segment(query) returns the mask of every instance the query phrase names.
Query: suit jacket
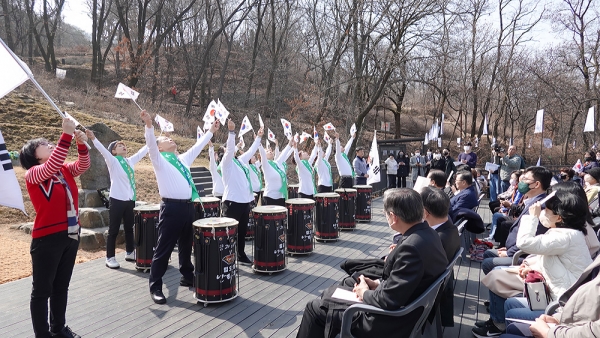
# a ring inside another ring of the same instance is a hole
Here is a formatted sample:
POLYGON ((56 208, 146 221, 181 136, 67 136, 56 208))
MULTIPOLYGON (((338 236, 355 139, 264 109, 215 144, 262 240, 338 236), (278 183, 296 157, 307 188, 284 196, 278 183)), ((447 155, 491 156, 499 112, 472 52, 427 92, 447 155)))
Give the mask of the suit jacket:
MULTIPOLYGON (((439 236, 446 254, 449 263, 454 257, 454 256, 460 247, 460 239, 457 228, 449 217, 448 220, 436 229, 435 229, 439 236)), ((453 278, 453 273, 448 283, 440 296, 440 310, 439 314, 441 319, 442 326, 447 327, 451 327, 454 325, 453 310, 454 288, 453 278)))
MULTIPOLYGON (((508 257, 512 257, 519 249, 516 244, 520 221, 523 215, 529 215, 529 206, 533 203, 541 200, 546 197, 545 193, 540 194, 540 195, 533 197, 525 203, 523 211, 517 219, 512 225, 509 231, 506 241, 506 245, 507 253, 508 257)), ((539 223, 536 233, 538 235, 545 233, 548 229, 539 223)))
POLYGON ((454 195, 450 200, 450 207, 449 214, 450 218, 454 220, 457 212, 461 209, 472 209, 478 205, 478 197, 474 186, 472 185, 467 188, 461 191, 454 195))
MULTIPOLYGON (((448 261, 439 235, 424 222, 415 225, 405 232, 394 250, 388 256, 384 266, 381 284, 374 290, 369 290, 364 293, 363 298, 365 304, 372 305, 387 310, 397 310, 413 301, 423 293, 446 269, 448 261)), ((380 316, 361 312, 354 320, 352 333, 356 337, 408 337, 416 321, 422 312, 417 310, 402 318, 380 316)))
POLYGON ((595 338, 600 336, 600 302, 597 301, 600 299, 600 274, 597 273, 600 268, 600 256, 595 259, 593 263, 587 267, 578 280, 559 298, 559 302, 563 310, 560 319, 560 325, 550 329, 548 333, 548 338, 595 338))
POLYGON ((425 165, 426 161, 424 156, 412 156, 410 159, 411 175, 412 181, 416 180, 418 176, 425 176, 425 165), (417 163, 419 163, 424 166, 419 167, 418 168, 417 163))

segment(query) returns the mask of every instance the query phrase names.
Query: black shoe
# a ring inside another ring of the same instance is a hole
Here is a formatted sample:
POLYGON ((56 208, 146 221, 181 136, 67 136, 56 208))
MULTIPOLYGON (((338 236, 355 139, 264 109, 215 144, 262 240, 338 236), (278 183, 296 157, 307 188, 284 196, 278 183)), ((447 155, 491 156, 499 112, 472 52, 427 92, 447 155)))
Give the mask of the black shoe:
POLYGON ((475 322, 475 326, 480 328, 482 327, 486 327, 488 325, 493 324, 493 322, 491 318, 489 320, 485 321, 479 321, 475 322))
POLYGON ((499 329, 492 322, 487 325, 483 327, 476 327, 472 329, 472 332, 474 336, 479 338, 490 337, 495 337, 499 336, 504 333, 504 331, 499 329))
POLYGON ((252 261, 247 257, 248 256, 244 254, 242 255, 238 255, 238 261, 240 264, 251 265, 252 263, 252 261))
POLYGON ((489 230, 491 229, 491 225, 493 225, 491 223, 487 223, 485 227, 488 231, 489 230))
POLYGON ((151 292, 151 297, 153 301, 157 304, 164 304, 166 303, 166 299, 162 291, 160 290, 156 290, 158 291, 151 292))
POLYGON ((60 332, 56 333, 51 333, 51 336, 54 337, 75 338, 81 338, 81 336, 75 333, 67 326, 65 326, 60 332))
POLYGON ((489 307, 490 303, 490 301, 484 301, 483 305, 484 303, 484 306, 489 307))
POLYGON ((188 287, 193 286, 193 281, 189 280, 184 277, 181 277, 180 282, 180 286, 188 287))

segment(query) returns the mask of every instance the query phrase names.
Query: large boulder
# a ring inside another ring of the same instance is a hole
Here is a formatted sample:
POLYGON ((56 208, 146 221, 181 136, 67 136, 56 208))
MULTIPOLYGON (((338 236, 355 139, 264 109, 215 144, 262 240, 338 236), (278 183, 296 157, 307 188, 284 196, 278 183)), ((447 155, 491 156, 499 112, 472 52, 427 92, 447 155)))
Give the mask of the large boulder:
POLYGON ((104 220, 100 211, 94 208, 79 208, 79 219, 81 227, 89 229, 97 228, 101 228, 109 225, 108 224, 104 224, 104 220))
MULTIPOLYGON (((91 167, 86 172, 81 175, 81 188, 84 189, 95 190, 110 187, 110 179, 107 167, 103 157, 98 150, 93 147, 90 150, 91 167)), ((95 123, 87 128, 93 131, 97 139, 106 147, 113 141, 122 139, 120 136, 106 125, 102 123, 95 123)))

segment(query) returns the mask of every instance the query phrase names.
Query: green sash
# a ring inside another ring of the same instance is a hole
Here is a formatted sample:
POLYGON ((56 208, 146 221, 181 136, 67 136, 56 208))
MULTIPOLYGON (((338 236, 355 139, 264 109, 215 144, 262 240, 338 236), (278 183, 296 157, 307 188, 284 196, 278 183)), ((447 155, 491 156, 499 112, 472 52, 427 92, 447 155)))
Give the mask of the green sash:
POLYGON ((354 179, 356 175, 352 164, 349 159, 346 153, 344 152, 341 153, 341 154, 343 157, 348 163, 352 170, 352 176, 354 179))
POLYGON ((121 156, 115 156, 115 157, 119 162, 121 166, 127 175, 133 192, 133 201, 136 201, 136 184, 134 175, 134 171, 124 158, 121 156))
MULTIPOLYGON (((268 160, 268 162, 280 176, 282 184, 281 185, 280 192, 284 197, 286 200, 288 197, 287 177, 285 173, 285 172, 280 169, 276 163, 272 160, 268 160)), ((283 165, 286 169, 287 172, 287 166, 284 162, 283 165)))
POLYGON ((251 181, 249 175, 249 170, 243 165, 241 163, 237 158, 234 158, 233 161, 244 173, 248 181, 248 185, 250 190, 251 195, 253 195, 253 191, 251 181))
POLYGON ((161 155, 181 173, 183 177, 187 180, 189 185, 191 186, 192 192, 191 200, 193 201, 199 199, 199 195, 188 168, 184 166, 174 153, 168 152, 161 152, 161 155))
POLYGON ((222 173, 221 164, 220 162, 218 166, 217 165, 217 170, 218 174, 222 177, 222 173))
POLYGON ((257 176, 259 180, 259 191, 262 190, 263 186, 262 181, 262 175, 260 171, 254 164, 249 164, 250 167, 254 172, 257 176))
POLYGON ((313 194, 316 194, 317 192, 315 182, 315 173, 313 169, 310 165, 308 160, 301 160, 301 161, 311 175, 312 182, 313 188, 313 194))

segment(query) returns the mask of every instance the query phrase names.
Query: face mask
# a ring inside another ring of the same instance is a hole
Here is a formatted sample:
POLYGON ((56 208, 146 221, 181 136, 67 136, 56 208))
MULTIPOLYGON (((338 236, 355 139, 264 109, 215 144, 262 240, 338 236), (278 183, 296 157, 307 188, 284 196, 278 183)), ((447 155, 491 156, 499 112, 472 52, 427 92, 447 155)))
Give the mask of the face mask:
POLYGON ((399 156, 402 157, 404 156, 404 153, 399 153, 399 156))
POLYGON ((594 160, 592 157, 586 157, 585 160, 586 162, 590 162, 594 160))
POLYGON ((431 152, 427 152, 427 156, 431 156, 433 154, 431 152))
POLYGON ((443 156, 447 156, 450 154, 447 152, 443 152, 443 156))
POLYGON ((434 159, 438 160, 441 159, 441 154, 435 154, 434 157, 434 159))
POLYGON ((539 220, 542 225, 547 228, 553 228, 555 227, 555 223, 551 222, 547 216, 546 215, 546 210, 542 210, 539 217, 539 220))
POLYGON ((512 186, 516 184, 516 180, 512 179, 511 179, 509 183, 510 183, 511 187, 512 186))
POLYGON ((417 152, 416 151, 415 156, 420 156, 420 154, 421 153, 417 152))
POLYGON ((563 181, 564 180, 567 178, 567 175, 560 175, 560 177, 563 181))
POLYGON ((471 147, 469 146, 464 146, 464 148, 465 152, 469 152, 471 149, 471 147))
POLYGON ((524 182, 519 182, 518 185, 518 190, 521 194, 525 194, 531 190, 528 183, 524 182))

